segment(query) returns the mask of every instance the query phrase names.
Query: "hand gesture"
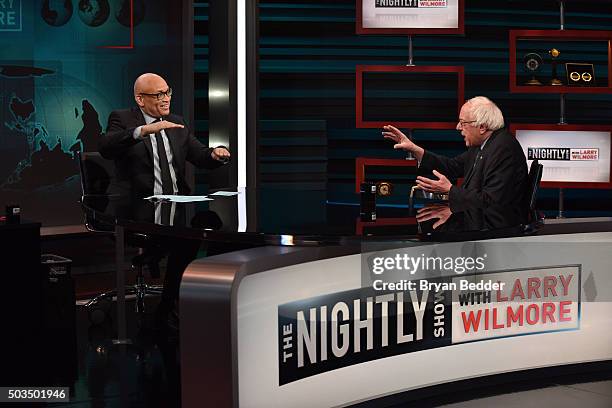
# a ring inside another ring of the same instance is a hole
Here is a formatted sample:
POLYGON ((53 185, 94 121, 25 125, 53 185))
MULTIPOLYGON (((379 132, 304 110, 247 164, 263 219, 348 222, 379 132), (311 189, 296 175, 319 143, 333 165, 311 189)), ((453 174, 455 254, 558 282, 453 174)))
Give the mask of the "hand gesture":
POLYGON ((218 147, 213 149, 211 153, 211 157, 215 160, 223 162, 225 162, 229 161, 230 157, 230 153, 226 148, 222 147, 218 147))
POLYGON ((400 149, 408 151, 414 151, 416 146, 413 142, 409 140, 407 136, 394 126, 390 125, 384 125, 382 135, 387 139, 391 140, 395 142, 394 149, 400 149))
POLYGON ((416 180, 416 184, 424 190, 428 192, 443 193, 445 194, 449 192, 452 186, 452 185, 446 176, 436 170, 433 170, 433 174, 439 179, 437 180, 433 180, 422 176, 418 176, 416 180))
POLYGON ((418 210, 416 218, 419 223, 421 223, 433 219, 439 220, 433 224, 433 228, 435 229, 446 222, 452 214, 452 212, 449 207, 450 206, 437 204, 435 205, 427 206, 418 210))
POLYGON ((141 137, 147 136, 151 134, 154 134, 166 129, 177 128, 184 128, 184 125, 171 122, 166 120, 161 120, 163 121, 154 122, 150 124, 144 125, 141 129, 141 137))

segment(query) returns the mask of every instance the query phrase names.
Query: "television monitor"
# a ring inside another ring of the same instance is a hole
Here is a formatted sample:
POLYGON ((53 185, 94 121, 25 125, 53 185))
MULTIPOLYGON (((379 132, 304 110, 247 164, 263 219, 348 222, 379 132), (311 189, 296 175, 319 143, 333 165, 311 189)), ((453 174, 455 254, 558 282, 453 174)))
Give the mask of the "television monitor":
POLYGON ((612 125, 608 129, 604 126, 534 125, 515 125, 511 127, 522 147, 529 166, 536 158, 543 166, 542 187, 593 188, 612 188, 610 177, 611 173, 611 143, 612 125))

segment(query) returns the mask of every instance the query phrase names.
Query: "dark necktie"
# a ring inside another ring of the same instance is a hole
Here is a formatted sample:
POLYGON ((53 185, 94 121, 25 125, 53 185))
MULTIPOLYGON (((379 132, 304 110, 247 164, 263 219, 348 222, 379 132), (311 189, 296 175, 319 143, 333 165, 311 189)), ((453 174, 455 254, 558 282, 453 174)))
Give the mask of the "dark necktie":
POLYGON ((169 164, 167 156, 164 142, 162 136, 160 132, 154 134, 155 136, 159 160, 159 164, 161 173, 162 191, 164 195, 174 194, 173 184, 171 177, 169 164))

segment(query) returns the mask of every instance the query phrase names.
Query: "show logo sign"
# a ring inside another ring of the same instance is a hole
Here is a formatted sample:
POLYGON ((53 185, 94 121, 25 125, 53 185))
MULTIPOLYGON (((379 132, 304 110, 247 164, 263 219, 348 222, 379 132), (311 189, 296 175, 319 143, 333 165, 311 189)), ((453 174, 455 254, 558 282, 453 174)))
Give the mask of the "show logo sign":
POLYGON ((372 288, 362 288, 303 300, 278 306, 279 381, 280 385, 339 368, 395 355, 450 345, 451 341, 450 323, 451 319, 450 293, 446 291, 413 290, 392 292, 377 291, 372 288))
MULTIPOLYGON (((453 317, 453 343, 546 332, 575 329, 579 329, 580 283, 580 268, 576 266, 493 273, 478 276, 478 280, 495 281, 503 284, 499 290, 489 291, 453 291, 452 313, 453 317)), ((461 278, 452 278, 455 282, 461 278)))
POLYGON ((22 7, 21 0, 0 0, 0 31, 22 31, 22 7))
POLYGON ((444 8, 448 6, 447 0, 375 0, 375 8, 444 8))
POLYGON ((577 265, 538 269, 507 271, 465 276, 417 280, 413 290, 383 291, 368 287, 305 299, 278 306, 278 348, 279 386, 325 372, 373 360, 466 342, 527 334, 533 334, 563 330, 575 330, 579 328, 580 286, 580 269, 577 265), (491 287, 483 282, 497 283, 497 290, 480 290, 472 288, 491 287))
POLYGON ((528 147, 527 151, 528 153, 528 160, 548 160, 571 161, 599 161, 599 148, 563 148, 537 147, 528 147))

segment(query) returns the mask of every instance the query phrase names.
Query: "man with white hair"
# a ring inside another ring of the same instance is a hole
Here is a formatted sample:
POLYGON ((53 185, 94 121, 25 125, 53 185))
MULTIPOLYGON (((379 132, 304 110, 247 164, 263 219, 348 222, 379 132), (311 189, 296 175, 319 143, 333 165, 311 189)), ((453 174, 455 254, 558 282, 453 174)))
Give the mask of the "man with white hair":
POLYGON ((468 150, 454 158, 445 157, 425 150, 411 141, 398 129, 390 125, 383 126, 383 136, 395 142, 394 148, 412 152, 419 162, 419 173, 424 174, 432 172, 437 180, 421 176, 417 177, 416 182, 424 191, 449 194, 450 208, 454 213, 469 208, 480 208, 495 204, 522 206, 527 186, 527 168, 526 159, 519 143, 504 127, 504 120, 501 110, 487 97, 479 96, 469 100, 462 106, 456 128, 464 138, 468 150), (463 177, 461 188, 450 181, 463 177))

